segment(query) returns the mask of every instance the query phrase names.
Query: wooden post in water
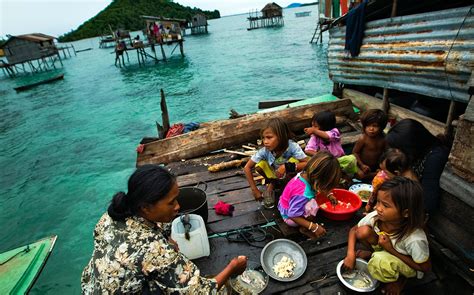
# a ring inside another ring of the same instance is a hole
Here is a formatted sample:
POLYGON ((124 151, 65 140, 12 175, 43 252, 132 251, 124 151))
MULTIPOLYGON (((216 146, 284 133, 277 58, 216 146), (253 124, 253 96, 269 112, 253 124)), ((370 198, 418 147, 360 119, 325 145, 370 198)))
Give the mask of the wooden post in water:
POLYGON ((166 61, 166 57, 162 42, 160 42, 160 46, 163 58, 164 61, 166 61))
POLYGON ((161 107, 162 114, 163 132, 163 133, 165 137, 170 127, 169 117, 166 103, 165 96, 163 89, 160 89, 161 99, 160 107, 161 107))
POLYGON ((183 43, 182 39, 179 43, 180 50, 182 58, 183 56, 184 58, 184 50, 183 43))

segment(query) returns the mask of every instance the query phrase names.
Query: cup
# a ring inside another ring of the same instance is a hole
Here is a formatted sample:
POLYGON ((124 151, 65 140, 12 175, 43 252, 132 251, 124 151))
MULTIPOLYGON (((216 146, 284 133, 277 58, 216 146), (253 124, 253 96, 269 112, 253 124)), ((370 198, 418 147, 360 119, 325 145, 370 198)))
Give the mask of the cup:
POLYGON ((263 193, 263 206, 267 209, 269 209, 274 208, 275 204, 275 198, 274 189, 270 190, 267 188, 263 193))

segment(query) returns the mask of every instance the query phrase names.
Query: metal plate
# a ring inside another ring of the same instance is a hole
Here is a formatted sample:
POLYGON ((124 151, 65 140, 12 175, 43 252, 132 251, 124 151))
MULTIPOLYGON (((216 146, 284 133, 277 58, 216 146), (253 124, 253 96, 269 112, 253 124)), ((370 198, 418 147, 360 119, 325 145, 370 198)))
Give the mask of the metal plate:
POLYGON ((230 283, 233 290, 239 294, 259 294, 264 291, 268 284, 269 280, 269 276, 265 272, 260 264, 256 262, 251 261, 247 261, 247 266, 246 271, 252 270, 258 272, 264 282, 264 286, 260 288, 255 288, 255 286, 250 285, 241 279, 241 275, 231 278, 230 283), (239 288, 237 284, 241 286, 239 288))
POLYGON ((369 276, 372 280, 372 286, 368 288, 358 288, 353 286, 342 277, 343 269, 342 271, 342 266, 345 260, 341 260, 338 264, 336 270, 337 275, 339 279, 344 285, 345 286, 350 289, 359 292, 371 292, 375 290, 379 285, 379 281, 371 277, 369 273, 368 273, 367 264, 368 264, 365 260, 358 258, 356 258, 355 270, 356 269, 363 271, 368 274, 369 274, 369 276))
POLYGON ((368 184, 361 183, 359 184, 355 184, 350 187, 349 190, 357 195, 358 195, 362 202, 368 202, 368 199, 364 199, 359 196, 358 193, 360 191, 364 190, 372 192, 373 190, 373 189, 372 185, 368 184))
POLYGON ((307 257, 304 251, 301 246, 294 242, 290 240, 284 239, 277 239, 267 244, 264 248, 261 253, 261 263, 264 270, 269 276, 276 280, 286 282, 293 281, 297 279, 302 276, 306 269, 307 265, 307 257), (293 276, 289 278, 283 278, 279 277, 275 274, 273 270, 273 266, 277 264, 284 256, 286 256, 293 260, 297 265, 293 271, 293 276))

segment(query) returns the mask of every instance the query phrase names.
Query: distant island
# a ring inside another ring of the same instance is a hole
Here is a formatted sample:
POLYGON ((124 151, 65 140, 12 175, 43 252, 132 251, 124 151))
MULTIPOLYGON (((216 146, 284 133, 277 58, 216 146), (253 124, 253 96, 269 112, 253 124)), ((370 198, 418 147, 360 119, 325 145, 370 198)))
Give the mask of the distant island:
POLYGON ((210 11, 204 11, 196 7, 192 8, 183 6, 170 0, 153 0, 141 1, 119 0, 114 0, 108 6, 94 17, 86 21, 75 30, 73 30, 57 38, 61 42, 66 42, 75 41, 81 39, 94 37, 106 34, 111 34, 110 27, 113 30, 120 28, 133 31, 144 29, 144 21, 140 17, 144 15, 153 16, 161 16, 169 18, 176 18, 190 20, 197 12, 202 13, 210 19, 220 18, 220 13, 218 10, 210 11))

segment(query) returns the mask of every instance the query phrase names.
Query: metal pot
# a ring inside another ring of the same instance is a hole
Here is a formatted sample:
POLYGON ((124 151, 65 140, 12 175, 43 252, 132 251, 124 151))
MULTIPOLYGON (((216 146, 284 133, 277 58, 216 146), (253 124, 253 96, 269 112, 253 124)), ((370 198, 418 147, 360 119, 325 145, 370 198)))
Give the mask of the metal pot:
POLYGON ((180 206, 179 214, 183 214, 196 214, 200 215, 203 219, 206 224, 208 217, 208 212, 207 197, 205 191, 207 188, 207 184, 203 183, 205 186, 204 190, 199 188, 199 184, 194 187, 183 187, 179 188, 178 202, 180 206))

